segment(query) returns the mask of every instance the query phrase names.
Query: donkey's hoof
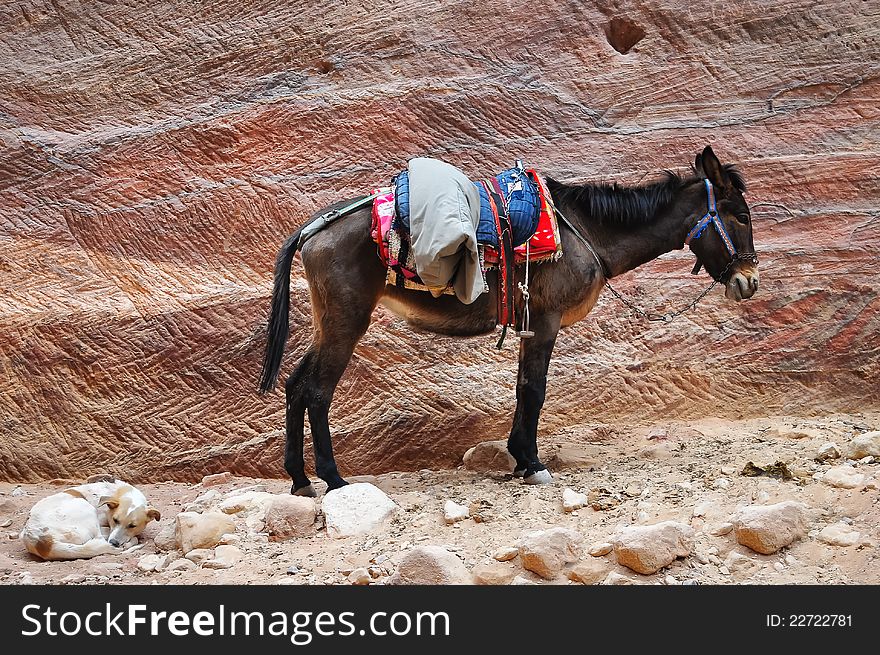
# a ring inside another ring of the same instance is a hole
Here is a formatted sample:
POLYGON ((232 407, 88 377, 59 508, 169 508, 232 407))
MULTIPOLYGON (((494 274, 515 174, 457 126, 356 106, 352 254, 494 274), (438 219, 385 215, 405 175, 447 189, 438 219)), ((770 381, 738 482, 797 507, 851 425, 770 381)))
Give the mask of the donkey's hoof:
POLYGON ((292 495, 298 496, 311 497, 316 497, 317 494, 312 484, 309 484, 305 486, 291 491, 292 495))
POLYGON ((515 469, 513 472, 513 476, 516 478, 523 478, 525 475, 526 469, 515 469))
POLYGON ((544 484, 549 484, 553 482, 552 474, 546 469, 542 469, 528 476, 524 477, 524 483, 533 485, 544 484))
POLYGON ((329 492, 343 487, 349 485, 347 481, 341 478, 337 479, 339 480, 333 481, 328 483, 327 490, 329 492))

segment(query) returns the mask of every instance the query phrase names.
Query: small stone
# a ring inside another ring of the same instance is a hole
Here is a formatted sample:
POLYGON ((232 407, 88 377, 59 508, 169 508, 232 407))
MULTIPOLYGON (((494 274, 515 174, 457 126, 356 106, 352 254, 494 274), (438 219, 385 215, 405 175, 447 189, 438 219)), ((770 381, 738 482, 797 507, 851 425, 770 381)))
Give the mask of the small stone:
POLYGON ((778 504, 762 506, 754 505, 739 510, 733 520, 737 542, 759 553, 767 555, 775 552, 806 534, 806 505, 792 501, 786 501, 778 504))
POLYGON ((826 442, 819 448, 815 459, 819 462, 840 458, 841 453, 837 445, 832 442, 826 442))
POLYGON ((515 547, 502 547, 495 551, 492 557, 496 560, 502 562, 510 561, 516 557, 519 553, 519 549, 515 547))
POLYGON ((836 523, 828 526, 822 529, 818 536, 818 540, 823 543, 834 546, 845 547, 856 545, 859 541, 861 533, 844 523, 836 523))
POLYGON ((214 557, 214 553, 213 549, 207 548, 198 548, 192 550, 185 554, 185 558, 198 565, 214 557))
POLYGON ((283 494, 275 495, 269 503, 264 516, 265 530, 272 537, 277 540, 281 540, 314 534, 315 530, 314 524, 317 513, 317 508, 314 498, 283 494))
MULTIPOLYGON (((286 571, 287 575, 295 575, 300 573, 302 571, 298 566, 295 565, 288 567, 286 571)), ((353 572, 353 569, 348 571, 343 569, 342 573, 346 576, 353 572)))
POLYGON ((733 466, 727 465, 725 466, 721 466, 720 469, 721 474, 725 476, 732 476, 736 474, 738 470, 733 466))
POLYGON ((725 522, 712 529, 709 533, 713 536, 723 536, 729 534, 734 528, 734 524, 730 522, 725 522))
POLYGON ((156 534, 154 538, 154 544, 159 550, 166 551, 172 551, 177 549, 176 532, 176 520, 174 521, 164 521, 162 526, 156 534))
POLYGON ((369 585, 372 581, 372 577, 367 568, 362 567, 353 570, 347 577, 347 580, 354 585, 369 585))
POLYGON ((6 528, 12 525, 12 519, 7 519, 0 523, 0 528, 6 528))
POLYGON ((594 557, 601 557, 611 553, 614 547, 612 543, 606 542, 602 542, 600 543, 596 543, 590 546, 589 550, 589 554, 594 557))
POLYGON ((398 509, 397 505, 379 488, 369 483, 354 483, 329 491, 323 498, 322 509, 325 519, 327 534, 335 539, 371 532, 379 529, 398 509))
POLYGON ((621 496, 603 487, 597 487, 590 490, 588 496, 588 501, 591 507, 597 511, 605 511, 614 508, 622 502, 621 496))
POLYGON ((865 456, 857 461, 861 464, 870 464, 874 463, 875 459, 873 456, 865 456))
POLYGON ((385 570, 379 566, 371 566, 367 569, 371 578, 377 579, 385 574, 385 570))
POLYGON ((588 499, 587 495, 582 493, 576 492, 569 488, 564 488, 562 499, 563 503, 563 510, 566 512, 571 512, 586 506, 588 499))
POLYGON ((566 564, 577 561, 581 553, 582 536, 572 529, 557 527, 547 530, 530 532, 524 535, 519 542, 519 553, 523 568, 533 572, 547 579, 555 578, 566 564))
POLYGON ((697 586, 700 584, 698 580, 694 579, 689 579, 682 582, 683 587, 684 586, 697 586))
POLYGON ((790 566, 792 566, 798 563, 798 561, 793 555, 789 554, 788 553, 785 557, 785 563, 790 566))
POLYGON ((475 566, 472 572, 474 583, 478 585, 509 585, 515 576, 515 570, 510 566, 497 561, 490 561, 479 564, 475 566))
POLYGON ((652 428, 649 432, 646 438, 649 440, 658 441, 663 441, 668 439, 668 431, 663 428, 652 428))
POLYGON ((243 554, 238 547, 230 545, 218 545, 214 552, 214 558, 206 561, 202 564, 203 568, 210 569, 225 569, 230 568, 236 564, 241 558, 243 554))
POLYGON ((753 559, 735 551, 731 551, 728 555, 724 562, 724 567, 728 569, 732 574, 736 574, 741 576, 745 576, 749 575, 760 568, 761 564, 753 559))
POLYGON ((696 561, 701 564, 704 565, 708 564, 710 561, 708 557, 704 554, 698 551, 693 554, 693 556, 696 561))
POLYGON ((672 521, 666 521, 655 525, 639 526, 631 526, 618 531, 614 541, 614 549, 618 563, 642 574, 652 574, 671 563, 678 557, 687 557, 693 548, 694 532, 690 526, 672 521))
POLYGON ((773 565, 774 570, 778 571, 776 572, 781 572, 785 570, 785 565, 780 562, 775 562, 773 565))
POLYGON ((61 584, 78 584, 86 581, 86 576, 82 574, 69 574, 60 580, 61 584))
POLYGON ((16 497, 23 496, 24 492, 20 485, 16 486, 10 494, 11 496, 16 497))
POLYGON ((516 462, 507 449, 506 441, 499 440, 482 442, 467 450, 463 458, 463 464, 467 470, 484 473, 502 471, 508 473, 515 469, 516 462))
POLYGON ((628 577, 621 574, 615 571, 611 571, 607 576, 601 583, 603 585, 633 585, 633 580, 628 577))
POLYGON ((389 584, 398 585, 455 585, 472 584, 471 575, 460 559, 444 548, 439 546, 417 546, 403 556, 396 572, 389 580, 389 584))
POLYGON ((730 575, 730 570, 725 566, 723 565, 719 567, 720 574, 725 575, 725 576, 730 575))
POLYGON ((513 579, 510 584, 514 586, 531 585, 536 585, 539 584, 521 575, 516 575, 513 579))
POLYGON ((178 546, 185 554, 196 548, 210 548, 218 544, 222 536, 236 531, 236 527, 232 519, 228 516, 219 512, 207 512, 203 514, 188 512, 182 512, 176 515, 175 524, 175 539, 178 546))
POLYGON ((713 508, 714 504, 710 501, 706 501, 701 503, 694 508, 692 512, 692 517, 705 517, 708 512, 713 508))
POLYGON ((600 584, 607 576, 611 568, 611 564, 607 560, 592 558, 578 562, 568 571, 568 578, 572 581, 587 585, 593 585, 600 584))
POLYGON ((221 536, 219 544, 224 545, 240 545, 241 539, 239 535, 233 533, 229 533, 221 536))
POLYGON ((568 469, 589 470, 597 465, 597 461, 594 454, 580 447, 574 446, 561 446, 547 458, 546 464, 552 471, 558 471, 568 469))
POLYGON ((679 583, 677 579, 674 576, 670 575, 666 575, 664 580, 667 585, 678 585, 679 583))
POLYGON ((865 480, 865 476, 849 466, 836 466, 825 472, 821 479, 823 483, 838 488, 853 489, 862 485, 865 480))
POLYGON ((712 484, 712 488, 718 490, 725 490, 730 487, 731 481, 725 477, 721 477, 714 480, 712 484))
POLYGON ((636 497, 640 496, 643 490, 643 486, 637 482, 632 482, 624 489, 624 494, 630 497, 636 497))
POLYGON ((187 559, 177 559, 170 563, 167 568, 166 571, 188 571, 197 569, 198 567, 195 563, 187 559))
POLYGON ((142 572, 147 573, 155 572, 161 570, 165 563, 165 557, 157 554, 148 554, 140 558, 137 563, 137 569, 142 572))
POLYGON ((203 487, 217 486, 225 483, 231 480, 232 474, 227 471, 223 472, 204 476, 201 483, 203 487))
POLYGON ((470 514, 470 509, 466 506, 458 504, 451 500, 447 500, 444 505, 444 519, 447 525, 451 525, 456 522, 464 520, 468 518, 470 514))
POLYGON ((848 459, 857 460, 869 456, 880 457, 880 431, 872 431, 860 435, 852 439, 845 448, 845 455, 848 459))

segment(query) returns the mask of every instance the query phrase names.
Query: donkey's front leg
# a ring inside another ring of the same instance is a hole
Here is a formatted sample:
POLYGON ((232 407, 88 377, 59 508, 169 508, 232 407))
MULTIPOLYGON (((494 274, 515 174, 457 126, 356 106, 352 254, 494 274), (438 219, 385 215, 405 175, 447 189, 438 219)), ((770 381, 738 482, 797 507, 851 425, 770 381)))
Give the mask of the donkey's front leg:
POLYGON ((550 359, 562 317, 558 314, 546 314, 531 317, 531 327, 535 334, 532 338, 520 340, 519 367, 517 385, 517 404, 510 436, 508 440, 508 450, 516 460, 515 475, 522 475, 527 484, 539 484, 552 482, 552 476, 538 458, 537 445, 537 428, 540 414, 545 398, 546 380, 550 359))

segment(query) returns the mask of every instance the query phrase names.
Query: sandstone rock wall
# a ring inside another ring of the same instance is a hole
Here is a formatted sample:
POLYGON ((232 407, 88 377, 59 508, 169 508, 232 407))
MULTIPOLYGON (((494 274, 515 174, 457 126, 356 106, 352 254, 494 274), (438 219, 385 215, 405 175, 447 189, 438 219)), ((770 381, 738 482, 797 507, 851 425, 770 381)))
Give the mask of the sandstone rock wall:
MULTIPOLYGON (((880 202, 880 5, 856 0, 563 2, 508 0, 492 8, 461 1, 284 2, 20 0, 0 9, 0 479, 28 481, 111 470, 132 480, 191 479, 222 469, 259 476, 282 475, 283 398, 255 395, 273 258, 280 243, 315 207, 384 182, 415 155, 443 157, 476 176, 496 171, 518 156, 559 178, 638 181, 664 168, 685 167, 708 141, 724 160, 739 161, 749 183, 763 286, 755 301, 733 306, 718 295, 672 326, 644 324, 606 296, 588 320, 562 333, 554 356, 543 430, 579 423, 856 410, 878 406, 880 202)), ((467 446, 508 430, 514 395, 516 343, 496 353, 492 337, 459 341, 415 334, 380 309, 337 393, 331 417, 342 473, 456 465, 467 446)), ((675 253, 629 276, 620 286, 646 302, 687 299, 706 281, 690 279, 687 253, 675 253)), ((306 346, 311 319, 303 280, 295 282, 289 367, 306 346)))

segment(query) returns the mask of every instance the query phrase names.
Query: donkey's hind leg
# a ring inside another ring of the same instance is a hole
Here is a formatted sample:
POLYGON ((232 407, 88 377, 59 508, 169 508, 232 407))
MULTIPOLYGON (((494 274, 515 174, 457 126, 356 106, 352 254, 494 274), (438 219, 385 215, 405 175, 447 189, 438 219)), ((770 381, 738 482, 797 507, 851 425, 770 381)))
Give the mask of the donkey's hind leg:
POLYGON ((304 428, 304 419, 306 408, 306 400, 304 382, 308 379, 315 357, 315 351, 312 346, 306 353, 293 373, 288 377, 285 385, 286 397, 286 437, 284 459, 284 466, 292 480, 291 494, 305 496, 316 496, 315 491, 306 475, 303 454, 304 428))

